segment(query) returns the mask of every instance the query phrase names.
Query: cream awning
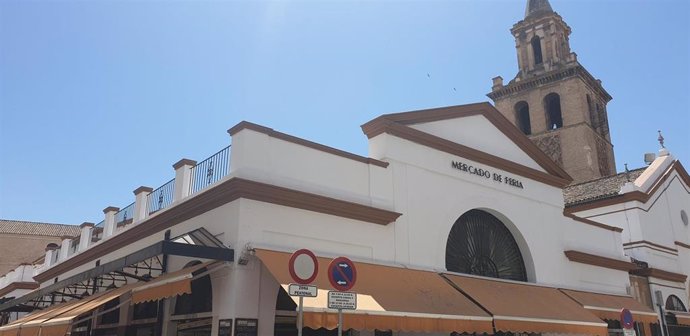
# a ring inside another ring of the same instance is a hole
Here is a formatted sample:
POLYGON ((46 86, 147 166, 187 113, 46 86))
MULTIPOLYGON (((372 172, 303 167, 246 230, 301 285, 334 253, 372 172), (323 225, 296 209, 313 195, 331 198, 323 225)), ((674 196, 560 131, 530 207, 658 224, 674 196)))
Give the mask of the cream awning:
POLYGON ((543 332, 556 333, 569 333, 608 336, 607 324, 555 288, 545 287, 532 284, 513 282, 453 274, 444 274, 443 276, 453 283, 458 289, 467 294, 493 315, 494 325, 497 331, 537 333, 543 332))
POLYGON ((670 313, 674 314, 676 318, 678 325, 689 326, 690 326, 690 313, 686 312, 671 311, 670 313))
POLYGON ((630 310, 636 322, 653 323, 658 323, 658 314, 648 307, 629 296, 606 294, 572 290, 561 289, 561 291, 582 305, 586 309, 590 311, 601 319, 616 320, 620 320, 620 313, 623 308, 630 310))
MULTIPOLYGON (((493 333, 491 317, 473 302, 450 286, 435 272, 423 271, 357 262, 357 281, 352 291, 357 293, 357 311, 343 311, 343 325, 344 329, 367 330, 377 329, 410 332, 428 332, 449 333, 453 332, 484 333, 493 333)), ((327 309, 327 293, 330 288, 327 273, 327 268, 331 260, 326 258, 318 258, 319 266, 319 274, 313 284, 318 287, 318 296, 314 298, 304 298, 304 326, 314 329, 322 328, 331 329, 337 328, 337 311, 327 309)), ((256 254, 276 280, 285 288, 292 281, 288 269, 289 253, 257 249, 256 254)))
POLYGON ((132 294, 131 303, 134 304, 149 301, 153 301, 178 295, 191 293, 191 283, 194 277, 194 273, 200 270, 211 266, 217 263, 216 261, 208 261, 157 277, 149 282, 137 287, 132 290, 132 294))
POLYGON ((40 336, 62 336, 68 333, 73 323, 79 317, 89 313, 115 298, 131 295, 130 304, 135 304, 141 302, 155 300, 191 292, 191 282, 193 278, 193 273, 205 267, 209 267, 215 261, 210 261, 162 275, 148 282, 136 282, 93 295, 84 299, 72 301, 47 308, 29 315, 6 326, 0 327, 0 336, 40 336))

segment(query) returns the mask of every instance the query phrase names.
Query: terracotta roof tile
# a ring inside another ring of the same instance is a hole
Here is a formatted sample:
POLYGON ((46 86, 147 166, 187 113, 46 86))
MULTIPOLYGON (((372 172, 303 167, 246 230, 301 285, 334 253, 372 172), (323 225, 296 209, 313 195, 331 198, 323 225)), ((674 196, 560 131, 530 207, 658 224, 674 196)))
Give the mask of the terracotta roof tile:
MULTIPOLYGON (((566 206, 570 206, 608 198, 619 195, 620 188, 629 180, 625 172, 618 174, 568 186, 563 191, 566 206)), ((646 168, 640 168, 629 171, 629 177, 630 181, 634 181, 643 173, 646 168)))
POLYGON ((9 220, 0 219, 0 234, 13 234, 26 235, 49 236, 53 236, 57 237, 64 236, 75 236, 79 234, 81 229, 76 225, 71 225, 47 223, 31 222, 27 221, 9 220))

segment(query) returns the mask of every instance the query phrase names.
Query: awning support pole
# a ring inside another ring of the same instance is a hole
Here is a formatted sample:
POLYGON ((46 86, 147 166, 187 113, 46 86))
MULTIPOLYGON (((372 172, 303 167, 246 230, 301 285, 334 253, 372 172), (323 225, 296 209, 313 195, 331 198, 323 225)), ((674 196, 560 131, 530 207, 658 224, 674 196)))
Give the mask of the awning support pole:
POLYGON ((301 295, 299 298, 298 317, 298 336, 302 336, 303 322, 303 298, 301 295))
MULTIPOLYGON (((156 331, 155 336, 162 336, 164 320, 165 308, 165 302, 168 301, 164 298, 159 300, 158 301, 157 308, 156 331)), ((161 263, 161 274, 167 273, 168 255, 163 253, 161 263)), ((164 234, 164 241, 170 241, 171 232, 170 230, 166 230, 164 234)))

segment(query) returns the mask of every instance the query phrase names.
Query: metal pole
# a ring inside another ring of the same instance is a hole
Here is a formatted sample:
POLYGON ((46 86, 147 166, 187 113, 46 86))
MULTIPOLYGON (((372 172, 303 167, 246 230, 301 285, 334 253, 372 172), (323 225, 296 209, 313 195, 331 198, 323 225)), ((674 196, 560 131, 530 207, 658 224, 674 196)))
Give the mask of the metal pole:
POLYGON ((662 335, 666 335, 667 336, 669 335, 668 327, 667 326, 664 312, 663 307, 660 303, 659 305, 658 305, 661 316, 661 323, 662 335))
POLYGON ((342 309, 338 309, 338 336, 342 336, 342 309))
POLYGON ((303 298, 301 295, 299 298, 298 317, 298 336, 302 336, 303 322, 303 298))

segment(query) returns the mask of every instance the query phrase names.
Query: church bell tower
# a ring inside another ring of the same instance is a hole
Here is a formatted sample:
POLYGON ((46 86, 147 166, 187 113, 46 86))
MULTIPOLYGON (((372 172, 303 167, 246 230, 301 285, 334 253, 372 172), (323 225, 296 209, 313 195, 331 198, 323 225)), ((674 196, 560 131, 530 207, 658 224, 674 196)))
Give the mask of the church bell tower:
POLYGON ((492 92, 487 95, 494 101, 496 108, 550 157, 573 177, 575 183, 586 181, 615 174, 615 161, 609 131, 606 105, 612 98, 601 85, 601 81, 594 78, 577 60, 577 55, 570 50, 569 39, 571 29, 552 8, 548 0, 528 0, 524 19, 513 25, 511 32, 515 40, 519 72, 506 86, 500 76, 493 79, 492 92))

